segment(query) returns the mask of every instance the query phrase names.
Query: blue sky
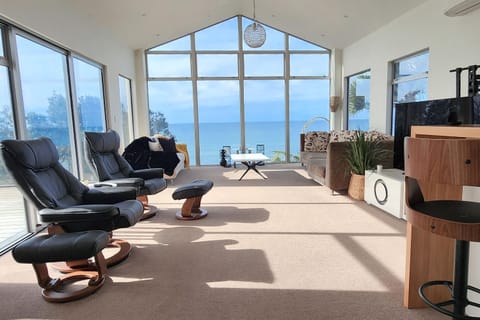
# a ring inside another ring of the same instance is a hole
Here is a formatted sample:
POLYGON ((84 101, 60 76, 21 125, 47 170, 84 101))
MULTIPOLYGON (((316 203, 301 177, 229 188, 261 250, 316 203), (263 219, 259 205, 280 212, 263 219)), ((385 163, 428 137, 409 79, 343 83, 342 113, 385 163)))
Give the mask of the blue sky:
MULTIPOLYGON (((238 80, 232 80, 232 77, 238 77, 238 65, 237 61, 238 41, 237 17, 195 33, 195 45, 197 51, 203 50, 197 56, 198 73, 200 77, 216 76, 226 78, 222 80, 198 80, 198 94, 200 121, 211 122, 239 122, 240 89, 238 80), (208 54, 213 50, 217 51, 213 54, 208 54), (224 50, 224 54, 217 53, 224 50)), ((285 121, 285 80, 245 80, 245 121, 285 121)), ((169 123, 178 123, 193 122, 193 111, 192 81, 149 81, 149 103, 151 110, 164 113, 169 123)), ((291 79, 290 84, 290 116, 292 121, 304 121, 314 115, 322 114, 328 118, 329 88, 329 80, 320 80, 291 79)), ((261 48, 253 49, 245 46, 245 76, 260 76, 283 77, 284 71, 283 51, 285 46, 285 34, 265 25, 267 40, 261 48), (265 54, 265 50, 276 50, 265 54), (262 55, 254 53, 258 51, 263 51, 262 55)), ((182 54, 166 55, 147 55, 149 75, 155 77, 189 77, 191 72, 190 67, 190 35, 155 48, 156 51, 186 51, 182 54)), ((290 70, 292 76, 329 76, 329 54, 291 54, 290 70)), ((289 40, 291 50, 323 50, 325 49, 291 36, 289 40)), ((243 17, 242 29, 253 21, 243 17)))

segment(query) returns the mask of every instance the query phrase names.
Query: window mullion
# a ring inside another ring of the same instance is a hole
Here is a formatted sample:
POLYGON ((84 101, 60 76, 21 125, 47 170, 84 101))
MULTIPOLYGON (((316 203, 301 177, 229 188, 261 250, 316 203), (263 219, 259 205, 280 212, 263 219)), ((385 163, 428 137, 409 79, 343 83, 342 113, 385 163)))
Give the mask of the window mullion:
POLYGON ((199 139, 200 135, 199 124, 199 112, 198 107, 199 109, 198 98, 198 71, 195 40, 195 35, 193 32, 190 36, 191 44, 191 50, 190 54, 191 58, 191 75, 192 87, 193 109, 194 128, 195 134, 194 133, 195 141, 195 160, 196 164, 201 165, 200 158, 200 143, 199 139))
POLYGON ((240 148, 245 151, 246 145, 246 140, 245 133, 246 135, 245 124, 245 77, 244 54, 245 54, 243 46, 243 32, 242 19, 239 15, 237 24, 238 26, 238 40, 239 44, 238 61, 239 90, 240 106, 240 148))
POLYGON ((72 162, 72 169, 77 177, 81 177, 82 168, 82 164, 80 163, 79 152, 78 148, 82 143, 80 135, 80 128, 79 119, 77 119, 77 114, 74 110, 78 110, 78 104, 77 93, 75 89, 76 87, 73 64, 73 60, 71 55, 69 55, 66 60, 67 73, 66 77, 67 87, 68 88, 67 93, 66 101, 69 101, 70 108, 69 108, 69 125, 71 133, 70 138, 71 142, 70 145, 73 146, 72 151, 72 159, 75 159, 72 162))

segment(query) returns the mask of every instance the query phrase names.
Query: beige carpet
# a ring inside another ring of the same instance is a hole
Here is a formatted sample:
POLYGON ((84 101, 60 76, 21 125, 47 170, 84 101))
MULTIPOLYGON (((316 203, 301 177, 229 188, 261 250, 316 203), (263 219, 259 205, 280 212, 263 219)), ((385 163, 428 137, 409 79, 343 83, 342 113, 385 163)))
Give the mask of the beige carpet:
POLYGON ((300 165, 266 165, 260 169, 269 178, 265 181, 254 172, 249 172, 242 181, 237 181, 244 168, 201 167, 183 171, 165 192, 151 198, 151 202, 160 208, 160 213, 151 220, 142 222, 131 228, 119 230, 114 235, 132 242, 134 248, 129 258, 121 264, 109 269, 107 283, 95 294, 79 301, 63 304, 51 304, 42 300, 31 265, 15 264, 9 252, 0 258, 0 319, 274 319, 445 319, 429 309, 409 310, 402 307, 405 249, 405 223, 363 202, 352 201, 346 196, 331 194, 330 190, 317 184, 308 178, 300 165), (172 200, 171 195, 176 187, 197 178, 209 178, 215 182, 214 188, 204 197, 203 205, 210 213, 205 219, 194 221, 177 221, 174 214, 181 207, 181 201, 172 200))

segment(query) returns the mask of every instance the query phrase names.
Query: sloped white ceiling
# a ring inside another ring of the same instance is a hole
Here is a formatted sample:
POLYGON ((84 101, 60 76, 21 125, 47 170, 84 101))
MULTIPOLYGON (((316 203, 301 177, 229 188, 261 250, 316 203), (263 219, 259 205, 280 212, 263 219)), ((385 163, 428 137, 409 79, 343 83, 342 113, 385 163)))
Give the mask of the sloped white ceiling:
MULTIPOLYGON (((253 0, 93 0, 68 0, 75 10, 80 10, 97 24, 106 28, 121 41, 134 49, 144 49, 163 43, 237 15, 242 15, 253 18, 253 0)), ((264 0, 256 0, 256 19, 270 26, 290 33, 328 48, 344 48, 399 16, 425 2, 425 0, 264 0)))

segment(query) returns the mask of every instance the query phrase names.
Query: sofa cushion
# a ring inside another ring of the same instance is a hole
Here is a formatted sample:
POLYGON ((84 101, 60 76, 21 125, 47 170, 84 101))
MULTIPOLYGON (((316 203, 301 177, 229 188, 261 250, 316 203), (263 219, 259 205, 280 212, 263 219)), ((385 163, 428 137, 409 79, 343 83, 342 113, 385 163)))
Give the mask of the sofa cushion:
POLYGON ((329 132, 321 131, 310 131, 312 132, 307 132, 305 135, 305 139, 304 150, 308 152, 322 152, 326 151, 328 145, 330 133, 329 132))
POLYGON ((393 138, 392 136, 382 133, 378 131, 373 130, 365 133, 365 138, 368 140, 375 141, 379 141, 392 140, 393 138))
POLYGON ((330 137, 329 142, 338 142, 351 141, 354 139, 355 135, 355 131, 353 130, 332 130, 330 134, 330 137))

